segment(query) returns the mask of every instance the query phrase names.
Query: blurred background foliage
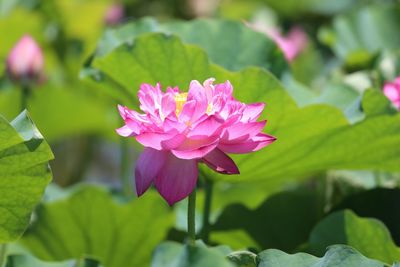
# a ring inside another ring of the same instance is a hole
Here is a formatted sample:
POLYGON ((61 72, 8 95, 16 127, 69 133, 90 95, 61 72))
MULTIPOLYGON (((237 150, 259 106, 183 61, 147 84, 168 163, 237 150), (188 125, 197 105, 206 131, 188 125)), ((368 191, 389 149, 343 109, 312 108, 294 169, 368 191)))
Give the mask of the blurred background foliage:
MULTIPOLYGON (((274 248, 289 253, 304 251, 323 258, 328 245, 349 244, 367 257, 389 264, 400 260, 400 190, 400 116, 380 91, 384 83, 400 75, 400 2, 395 0, 202 0, 128 0, 117 2, 109 0, 0 0, 0 74, 0 114, 10 122, 21 112, 21 89, 5 76, 5 60, 12 47, 25 34, 31 34, 43 49, 45 60, 45 80, 33 87, 28 102, 28 109, 35 124, 52 148, 55 158, 51 163, 54 178, 35 214, 31 226, 20 242, 13 244, 9 250, 10 262, 34 261, 30 253, 46 261, 80 260, 84 255, 100 261, 106 266, 133 266, 150 262, 151 252, 161 240, 183 241, 186 221, 184 201, 169 209, 158 196, 150 194, 142 199, 134 199, 132 181, 120 178, 131 176, 140 147, 131 141, 128 150, 121 150, 121 141, 114 132, 121 123, 116 110, 117 102, 137 109, 136 93, 141 82, 187 87, 189 80, 216 77, 219 82, 229 79, 235 87, 236 97, 245 102, 265 101, 268 107, 263 115, 269 120, 265 131, 278 137, 277 143, 260 152, 245 156, 234 156, 242 175, 225 177, 202 169, 199 185, 197 224, 199 234, 207 244, 227 245, 234 249, 249 249, 255 253, 265 249, 274 248), (292 61, 287 63, 282 52, 271 38, 246 26, 245 22, 275 27, 286 33, 296 26, 304 29, 308 37, 307 47, 292 61), (204 234, 203 220, 204 202, 210 182, 212 186, 211 234, 204 234), (123 6, 123 17, 112 25, 106 19, 106 12, 115 4, 123 6), (106 190, 82 183, 95 183, 110 188, 106 190), (110 239, 121 246, 116 253, 110 239), (115 217, 111 222, 107 225, 107 217, 115 217), (121 161, 128 154, 129 162, 121 161), (133 250, 137 257, 128 257, 133 250), (153 236, 145 241, 144 234, 153 236)), ((177 255, 185 250, 174 243, 165 243, 155 251, 155 263, 166 255, 177 255)), ((221 250, 210 251, 204 247, 196 252, 216 260, 221 250)), ((69 266, 68 262, 53 266, 69 266)))

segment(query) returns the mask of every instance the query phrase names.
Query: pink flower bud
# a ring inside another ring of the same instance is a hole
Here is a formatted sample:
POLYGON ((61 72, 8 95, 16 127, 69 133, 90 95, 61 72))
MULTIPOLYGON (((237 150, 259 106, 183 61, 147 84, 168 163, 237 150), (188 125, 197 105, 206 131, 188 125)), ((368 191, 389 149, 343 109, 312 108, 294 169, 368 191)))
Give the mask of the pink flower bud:
POLYGON ((383 88, 383 92, 386 96, 393 104, 396 108, 400 110, 400 76, 399 76, 392 82, 387 82, 385 83, 383 88))
POLYGON ((7 60, 7 71, 11 78, 17 80, 35 80, 39 79, 43 71, 44 61, 42 50, 31 36, 25 34, 18 42, 13 48, 9 54, 7 60))
POLYGON ((124 17, 124 9, 123 5, 114 3, 116 4, 112 4, 107 10, 104 19, 105 23, 110 26, 115 25, 121 23, 124 17))

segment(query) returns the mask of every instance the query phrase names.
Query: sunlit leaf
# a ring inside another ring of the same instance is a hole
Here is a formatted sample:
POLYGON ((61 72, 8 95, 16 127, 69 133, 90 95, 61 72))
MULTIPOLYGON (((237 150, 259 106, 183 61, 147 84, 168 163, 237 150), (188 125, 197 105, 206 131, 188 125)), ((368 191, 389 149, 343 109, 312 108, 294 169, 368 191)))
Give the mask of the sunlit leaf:
POLYGON ((146 18, 136 22, 127 24, 115 29, 107 30, 103 37, 100 41, 97 53, 102 56, 108 53, 118 46, 124 43, 134 43, 135 38, 139 35, 148 32, 160 32, 176 34, 186 43, 200 46, 206 51, 211 61, 233 71, 242 69, 248 66, 257 66, 265 68, 276 74, 281 74, 283 70, 287 69, 287 64, 280 50, 271 39, 260 33, 256 32, 245 26, 243 22, 226 20, 214 20, 208 19, 194 20, 189 22, 185 21, 179 21, 164 23, 159 23, 155 20, 151 18, 146 18))
POLYGON ((53 155, 48 145, 26 112, 22 112, 11 124, 0 116, 0 243, 10 242, 17 239, 25 230, 30 220, 32 211, 41 198, 45 188, 52 178, 51 171, 48 164, 49 160, 53 159, 53 155))
POLYGON ((332 15, 339 12, 344 11, 355 4, 357 2, 353 0, 339 0, 335 1, 325 0, 288 0, 284 1, 264 0, 266 4, 275 10, 280 14, 284 16, 293 17, 297 17, 302 15, 311 13, 325 15, 332 15))
POLYGON ((96 57, 93 62, 93 67, 102 72, 95 80, 103 87, 107 87, 110 92, 118 92, 117 101, 138 110, 136 93, 141 83, 155 84, 159 82, 164 86, 178 86, 185 91, 191 80, 196 79, 202 81, 209 77, 216 77, 219 83, 229 79, 234 87, 234 94, 239 100, 247 103, 264 102, 268 104, 262 117, 269 119, 265 130, 278 138, 276 142, 267 148, 255 153, 234 156, 241 172, 240 176, 226 176, 208 172, 209 176, 218 179, 232 181, 264 181, 267 188, 269 179, 281 179, 282 183, 295 177, 300 178, 307 175, 329 169, 377 169, 389 171, 400 171, 400 114, 382 114, 378 116, 371 116, 355 124, 351 125, 341 111, 333 106, 320 104, 299 108, 275 78, 268 72, 259 68, 247 68, 243 71, 231 73, 216 65, 210 65, 204 52, 196 47, 185 45, 177 37, 158 34, 150 34, 137 38, 132 46, 122 46, 102 57, 96 57))
POLYGON ((235 250, 250 248, 260 249, 261 248, 259 244, 255 241, 253 239, 245 230, 227 230, 225 231, 212 231, 210 234, 210 238, 211 242, 221 244, 225 244, 235 250))
POLYGON ((92 1, 68 0, 57 0, 54 5, 58 8, 59 15, 61 18, 66 35, 72 38, 84 41, 91 46, 85 49, 93 49, 95 40, 101 33, 104 23, 104 18, 107 8, 110 4, 110 1, 106 0, 92 1))
POLYGON ((82 88, 73 89, 67 88, 57 88, 54 84, 39 88, 33 93, 28 104, 33 117, 41 129, 43 129, 43 134, 51 141, 58 141, 67 137, 85 134, 101 133, 107 135, 113 134, 116 127, 116 115, 109 112, 115 108, 115 107, 106 102, 101 100, 95 96, 91 96, 82 88))
MULTIPOLYGON (((78 135, 99 133, 114 136, 114 129, 119 125, 116 125, 118 115, 111 112, 116 108, 108 102, 100 100, 96 95, 91 96, 82 87, 74 88, 61 88, 53 84, 49 84, 35 88, 30 95, 28 101, 28 105, 31 115, 43 134, 49 142, 59 141, 65 138, 78 135)), ((18 113, 21 108, 21 92, 18 88, 12 87, 0 92, 0 113, 7 118, 13 117, 18 113)))
POLYGON ((33 36, 38 43, 42 43, 44 39, 42 32, 42 28, 44 23, 43 19, 39 13, 29 11, 21 8, 17 8, 10 13, 6 16, 0 17, 0 32, 2 36, 7 36, 7 38, 2 37, 2 41, 0 44, 0 58, 5 58, 11 49, 20 38, 25 34, 29 34, 33 36), (28 20, 31 23, 22 23, 28 20))

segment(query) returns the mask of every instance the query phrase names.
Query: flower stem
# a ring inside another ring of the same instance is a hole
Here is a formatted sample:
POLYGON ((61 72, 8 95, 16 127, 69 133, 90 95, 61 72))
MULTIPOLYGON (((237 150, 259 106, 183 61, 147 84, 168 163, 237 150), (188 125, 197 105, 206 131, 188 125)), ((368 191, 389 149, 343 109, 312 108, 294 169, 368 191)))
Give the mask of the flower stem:
POLYGON ((29 85, 25 83, 24 82, 21 86, 21 111, 27 109, 27 102, 29 97, 30 91, 29 85))
POLYGON ((213 186, 213 182, 205 177, 204 182, 205 198, 204 202, 203 219, 202 240, 206 243, 208 242, 210 230, 210 217, 212 198, 213 186))
POLYGON ((127 139, 125 138, 121 138, 120 143, 120 176, 123 188, 123 191, 126 196, 131 196, 132 194, 132 188, 130 178, 130 171, 129 166, 130 168, 129 148, 129 144, 127 139))
POLYGON ((188 218, 187 216, 188 222, 188 232, 189 244, 194 246, 195 244, 196 237, 195 226, 195 218, 196 198, 196 188, 195 188, 188 198, 188 218))

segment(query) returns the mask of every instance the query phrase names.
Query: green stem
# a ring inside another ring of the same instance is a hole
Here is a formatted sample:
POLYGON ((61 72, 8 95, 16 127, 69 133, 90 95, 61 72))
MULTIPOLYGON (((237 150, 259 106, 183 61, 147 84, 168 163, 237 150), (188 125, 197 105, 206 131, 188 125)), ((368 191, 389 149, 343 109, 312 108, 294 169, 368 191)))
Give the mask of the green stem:
POLYGON ((6 258, 7 246, 6 244, 0 244, 0 267, 3 267, 4 266, 6 262, 6 258))
POLYGON ((213 182, 205 177, 204 182, 205 198, 204 202, 203 221, 202 238, 205 243, 208 243, 209 236, 210 230, 210 220, 211 206, 212 200, 213 186, 213 182))
POLYGON ((27 104, 30 92, 30 88, 28 84, 27 86, 27 83, 23 83, 21 86, 21 111, 27 109, 27 104))
POLYGON ((196 188, 195 188, 188 198, 188 218, 187 216, 188 224, 188 230, 189 244, 194 246, 195 244, 196 237, 195 228, 195 218, 196 198, 196 188))
POLYGON ((125 138, 121 137, 120 146, 120 151, 121 155, 120 162, 120 177, 122 182, 123 190, 124 194, 127 196, 131 196, 132 194, 132 187, 130 177, 130 167, 129 148, 129 144, 127 138, 125 138))

